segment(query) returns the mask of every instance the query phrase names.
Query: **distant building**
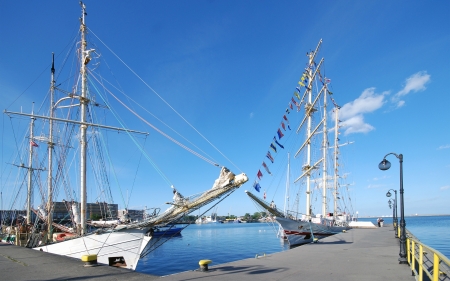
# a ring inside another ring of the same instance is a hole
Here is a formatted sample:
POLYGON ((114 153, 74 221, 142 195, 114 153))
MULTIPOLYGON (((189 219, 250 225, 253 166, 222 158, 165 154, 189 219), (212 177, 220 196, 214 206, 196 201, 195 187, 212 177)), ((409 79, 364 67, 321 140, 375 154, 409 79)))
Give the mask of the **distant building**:
MULTIPOLYGON (((97 203, 87 203, 86 217, 89 221, 89 219, 118 219, 118 204, 109 204, 105 202, 99 202, 97 203)), ((70 221, 72 219, 71 216, 72 209, 71 208, 71 202, 63 201, 65 202, 54 202, 53 220, 56 222, 66 221, 70 221)), ((5 223, 11 223, 11 220, 21 219, 22 217, 26 216, 26 210, 0 210, 0 222, 5 223)), ((32 211, 32 221, 34 222, 36 216, 32 211)), ((80 202, 75 202, 78 206, 78 210, 80 210, 80 202)))
MULTIPOLYGON (((117 219, 118 215, 118 204, 109 204, 105 202, 99 202, 95 203, 87 203, 86 218, 89 219, 106 219, 110 218, 113 219, 117 219)), ((63 201, 65 202, 54 202, 54 211, 53 216, 54 220, 71 220, 71 202, 63 201)), ((78 206, 78 210, 80 210, 80 202, 75 202, 78 206)))
MULTIPOLYGON (((17 221, 18 220, 23 220, 26 216, 26 210, 0 210, 0 224, 5 224, 3 225, 11 224, 17 221)), ((36 218, 35 217, 34 213, 33 215, 32 213, 32 219, 36 218)))
POLYGON ((121 221, 125 221, 129 220, 134 221, 140 221, 144 219, 145 211, 143 210, 130 210, 125 209, 121 210, 118 210, 118 217, 121 221))

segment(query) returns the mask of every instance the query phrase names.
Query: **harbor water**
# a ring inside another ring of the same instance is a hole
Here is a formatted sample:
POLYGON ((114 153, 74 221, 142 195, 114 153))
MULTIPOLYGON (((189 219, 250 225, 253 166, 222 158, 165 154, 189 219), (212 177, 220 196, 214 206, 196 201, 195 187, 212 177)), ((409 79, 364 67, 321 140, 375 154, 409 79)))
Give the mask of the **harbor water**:
MULTIPOLYGON (((200 259, 209 259, 213 261, 211 265, 216 265, 249 258, 289 250, 289 245, 277 236, 278 229, 276 224, 260 223, 226 223, 222 224, 215 224, 191 225, 183 230, 180 235, 171 238, 153 239, 148 248, 152 251, 140 261, 136 270, 143 273, 161 276, 168 275, 185 271, 198 269, 200 259)), ((450 258, 450 216, 416 216, 405 218, 406 228, 424 243, 450 258)), ((384 218, 384 227, 392 227, 392 218, 384 218)), ((371 221, 376 225, 377 218, 360 218, 361 221, 371 221)))
MULTIPOLYGON (((446 257, 450 258, 450 216, 405 216, 406 229, 408 230, 417 238, 422 242, 430 247, 431 247, 445 255, 446 257)), ((361 218, 360 221, 370 221, 377 225, 377 217, 373 218, 361 218)), ((383 217, 385 226, 386 228, 386 224, 392 227, 392 218, 383 217)), ((397 222, 400 224, 400 217, 397 222)))
POLYGON ((147 256, 140 261, 135 271, 161 276, 199 268, 199 260, 205 259, 209 259, 213 261, 212 265, 220 264, 248 258, 253 258, 257 255, 261 255, 284 251, 289 249, 289 245, 276 236, 278 229, 275 224, 259 223, 210 223, 198 225, 194 224, 190 225, 183 230, 179 236, 175 236, 170 239, 162 239, 155 244, 158 245, 164 242, 161 246, 157 247, 147 256))

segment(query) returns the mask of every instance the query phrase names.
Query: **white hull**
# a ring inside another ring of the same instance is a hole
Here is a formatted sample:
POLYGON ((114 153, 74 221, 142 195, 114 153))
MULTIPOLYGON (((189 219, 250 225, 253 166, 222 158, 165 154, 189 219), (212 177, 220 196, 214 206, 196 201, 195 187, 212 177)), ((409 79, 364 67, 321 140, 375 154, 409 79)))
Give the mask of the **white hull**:
POLYGON ((99 234, 91 234, 81 237, 33 248, 33 249, 60 255, 81 259, 82 256, 96 254, 98 263, 110 265, 122 258, 125 263, 121 267, 135 270, 142 252, 151 238, 151 237, 145 235, 147 229, 124 229, 126 230, 111 232, 107 232, 99 234))
POLYGON ((313 242, 313 239, 316 238, 320 239, 341 232, 347 227, 337 227, 322 225, 307 221, 300 221, 278 217, 274 218, 280 225, 290 245, 293 246, 305 244, 313 242))

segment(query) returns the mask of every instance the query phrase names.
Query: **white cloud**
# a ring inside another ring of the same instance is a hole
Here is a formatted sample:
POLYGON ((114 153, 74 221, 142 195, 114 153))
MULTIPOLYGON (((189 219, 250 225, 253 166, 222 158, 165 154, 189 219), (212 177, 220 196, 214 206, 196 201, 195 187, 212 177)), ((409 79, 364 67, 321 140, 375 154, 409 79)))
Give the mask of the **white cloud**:
POLYGON ((382 188, 386 186, 387 185, 369 185, 366 187, 370 189, 373 188, 382 188))
POLYGON ((389 177, 387 176, 383 176, 379 178, 377 177, 373 178, 374 182, 375 181, 386 179, 389 177))
POLYGON ((446 185, 448 186, 443 186, 439 189, 441 190, 445 190, 450 189, 450 185, 446 185))
MULTIPOLYGON (((364 122, 364 114, 374 112, 383 106, 386 102, 385 97, 391 93, 387 91, 377 94, 375 91, 375 86, 364 90, 360 96, 355 100, 344 105, 339 112, 339 118, 342 122, 342 126, 345 128, 344 134, 346 135, 354 133, 367 133, 375 129, 372 125, 364 122)), ((391 98, 391 102, 395 103, 397 109, 405 106, 405 101, 400 99, 402 97, 412 92, 422 91, 426 89, 425 85, 429 82, 431 76, 424 71, 420 71, 412 75, 406 79, 404 88, 398 92, 391 98)), ((446 146, 441 146, 439 149, 450 148, 446 146)))
POLYGON ((442 149, 446 149, 450 148, 450 144, 446 144, 448 145, 440 145, 442 146, 438 147, 438 150, 442 149))
POLYGON ((351 118, 358 115, 365 113, 369 113, 374 111, 382 107, 384 103, 384 96, 388 94, 387 92, 380 94, 375 94, 375 88, 373 87, 364 90, 362 94, 355 100, 342 106, 339 113, 339 117, 341 120, 351 118))
POLYGON ((393 102, 398 102, 400 98, 401 97, 406 95, 410 93, 411 92, 415 92, 422 91, 426 89, 425 84, 427 84, 430 80, 430 75, 425 72, 427 71, 421 71, 419 72, 414 74, 408 78, 406 80, 404 88, 395 94, 392 99, 393 102))
POLYGON ((384 100, 385 96, 389 94, 389 92, 384 92, 380 94, 375 94, 375 88, 372 87, 365 90, 363 92, 358 98, 351 102, 346 104, 340 109, 339 114, 339 118, 342 122, 341 124, 345 129, 344 134, 347 135, 353 133, 366 133, 371 131, 375 129, 373 126, 364 122, 364 116, 363 114, 372 112, 382 107, 385 101, 384 100))
POLYGON ((254 113, 252 111, 250 114, 250 118, 253 118, 254 117, 254 113))
POLYGON ((354 133, 367 133, 375 129, 373 126, 364 122, 364 118, 362 114, 358 115, 346 120, 341 123, 342 127, 344 127, 344 135, 348 135, 354 133))
POLYGON ((395 107, 399 108, 404 106, 405 102, 404 100, 401 100, 397 102, 397 106, 395 107))

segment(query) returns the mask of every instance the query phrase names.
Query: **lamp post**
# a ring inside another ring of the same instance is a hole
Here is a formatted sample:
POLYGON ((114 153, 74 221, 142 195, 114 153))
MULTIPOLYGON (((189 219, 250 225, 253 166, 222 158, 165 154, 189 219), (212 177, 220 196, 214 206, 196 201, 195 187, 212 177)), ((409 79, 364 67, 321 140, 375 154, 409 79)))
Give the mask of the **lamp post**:
POLYGON ((390 192, 391 190, 395 192, 395 195, 393 203, 393 221, 395 233, 395 237, 398 238, 398 224, 397 207, 397 190, 390 189, 386 194, 387 197, 391 197, 392 194, 390 192))
POLYGON ((407 264, 406 253, 406 234, 405 227, 406 225, 404 217, 404 205, 403 192, 404 194, 403 185, 403 155, 401 154, 397 155, 396 153, 388 153, 383 159, 378 166, 380 170, 387 170, 391 167, 391 163, 385 158, 391 154, 395 156, 399 159, 400 167, 400 209, 401 213, 400 222, 400 250, 399 254, 400 258, 398 259, 400 264, 407 264))

